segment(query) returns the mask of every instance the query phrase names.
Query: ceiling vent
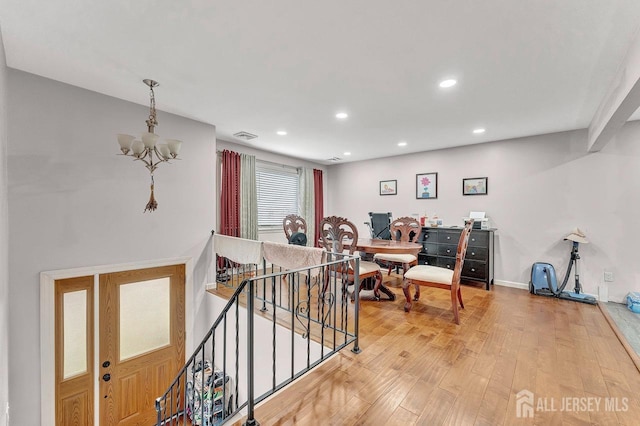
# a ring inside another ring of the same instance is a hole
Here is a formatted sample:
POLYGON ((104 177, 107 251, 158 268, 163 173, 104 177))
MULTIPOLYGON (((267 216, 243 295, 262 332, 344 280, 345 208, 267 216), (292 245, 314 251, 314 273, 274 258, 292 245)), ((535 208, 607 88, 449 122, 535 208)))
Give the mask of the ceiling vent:
POLYGON ((338 157, 331 157, 333 158, 329 158, 328 161, 335 162, 341 161, 342 159, 338 157))
POLYGON ((234 134, 232 135, 240 139, 249 140, 251 140, 257 138, 258 136, 245 131, 241 131, 234 134))

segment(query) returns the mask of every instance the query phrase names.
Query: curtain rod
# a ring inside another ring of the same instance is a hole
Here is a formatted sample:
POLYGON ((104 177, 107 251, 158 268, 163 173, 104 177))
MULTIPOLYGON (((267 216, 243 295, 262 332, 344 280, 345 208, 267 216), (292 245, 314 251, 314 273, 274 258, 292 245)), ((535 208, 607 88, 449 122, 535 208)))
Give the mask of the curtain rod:
MULTIPOLYGON (((265 163, 284 168, 293 168, 297 170, 303 168, 302 166, 291 166, 280 163, 264 160, 256 158, 256 162, 258 162, 265 163)), ((221 154, 223 151, 218 150, 216 151, 217 155, 221 154)))

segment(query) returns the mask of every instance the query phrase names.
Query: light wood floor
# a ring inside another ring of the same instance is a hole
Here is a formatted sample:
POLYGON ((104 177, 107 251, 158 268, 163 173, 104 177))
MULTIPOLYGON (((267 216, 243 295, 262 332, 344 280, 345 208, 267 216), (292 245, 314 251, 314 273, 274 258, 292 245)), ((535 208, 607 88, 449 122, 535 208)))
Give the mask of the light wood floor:
POLYGON ((355 354, 346 349, 256 408, 256 419, 263 425, 428 425, 451 424, 467 425, 564 424, 640 424, 640 375, 598 308, 594 306, 534 296, 525 291, 495 286, 490 293, 479 287, 462 286, 466 309, 461 311, 461 326, 455 326, 450 308, 450 295, 441 289, 422 288, 422 296, 408 315, 403 310, 402 290, 396 286, 393 290, 399 297, 393 302, 364 301, 361 305, 361 354, 355 354), (536 411, 532 419, 516 418, 516 394, 524 388, 534 393, 537 404, 546 397, 547 407, 557 411, 536 411), (578 403, 595 402, 601 397, 599 410, 583 411, 561 411, 562 400, 567 397, 582 398, 578 403), (603 400, 608 397, 617 397, 619 407, 624 408, 622 398, 627 398, 628 411, 607 411, 603 400))

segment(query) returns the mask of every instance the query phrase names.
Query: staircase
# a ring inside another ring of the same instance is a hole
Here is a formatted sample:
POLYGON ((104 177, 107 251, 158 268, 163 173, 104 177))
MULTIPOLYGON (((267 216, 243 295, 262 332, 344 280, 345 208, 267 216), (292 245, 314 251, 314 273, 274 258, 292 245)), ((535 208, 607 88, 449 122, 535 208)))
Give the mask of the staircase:
MULTIPOLYGON (((300 377, 345 347, 353 343, 352 351, 359 352, 358 339, 358 296, 352 301, 348 294, 349 284, 329 273, 345 262, 359 262, 350 256, 302 269, 286 270, 264 264, 248 275, 245 268, 236 268, 228 273, 226 279, 230 296, 216 320, 163 395, 156 399, 157 425, 220 425, 241 415, 246 416, 245 425, 258 425, 254 415, 254 406, 300 377)), ((353 288, 360 288, 358 281, 353 288)))

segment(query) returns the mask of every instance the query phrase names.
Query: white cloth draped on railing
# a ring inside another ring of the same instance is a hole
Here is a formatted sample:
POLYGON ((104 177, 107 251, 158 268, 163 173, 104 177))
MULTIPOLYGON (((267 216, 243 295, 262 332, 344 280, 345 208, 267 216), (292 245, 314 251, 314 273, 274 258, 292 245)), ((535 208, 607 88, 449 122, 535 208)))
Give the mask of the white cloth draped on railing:
POLYGON ((214 250, 217 255, 223 257, 240 264, 254 264, 258 265, 262 264, 263 253, 262 246, 262 242, 234 237, 227 236, 219 234, 214 234, 214 250))

